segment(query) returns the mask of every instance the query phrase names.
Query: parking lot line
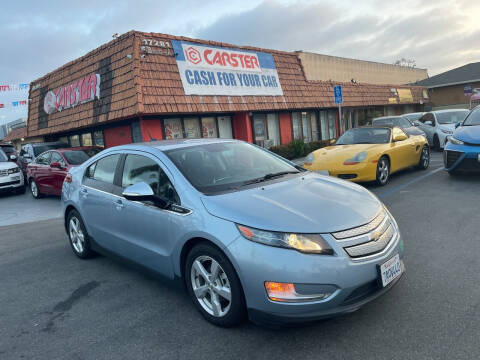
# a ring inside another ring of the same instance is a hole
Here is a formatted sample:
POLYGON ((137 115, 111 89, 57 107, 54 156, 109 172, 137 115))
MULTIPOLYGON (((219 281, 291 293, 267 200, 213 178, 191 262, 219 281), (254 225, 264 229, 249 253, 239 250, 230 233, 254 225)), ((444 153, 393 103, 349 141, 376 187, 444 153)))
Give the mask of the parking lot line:
POLYGON ((395 187, 382 193, 378 194, 379 198, 383 199, 399 191, 404 189, 410 185, 419 181, 442 170, 444 169, 443 166, 438 168, 420 176, 413 179, 401 185, 395 187))

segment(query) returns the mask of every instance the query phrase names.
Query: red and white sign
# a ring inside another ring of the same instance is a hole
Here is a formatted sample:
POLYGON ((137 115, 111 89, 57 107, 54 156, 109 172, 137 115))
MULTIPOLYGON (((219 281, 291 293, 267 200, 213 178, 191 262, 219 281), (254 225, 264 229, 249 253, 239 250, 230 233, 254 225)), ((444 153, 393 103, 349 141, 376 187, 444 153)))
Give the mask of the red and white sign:
POLYGON ((52 114, 55 110, 60 111, 81 104, 100 98, 100 74, 91 74, 73 83, 63 87, 61 87, 55 91, 50 90, 46 95, 44 101, 44 109, 47 114, 52 114))
POLYGON ((183 44, 183 48, 185 55, 186 62, 190 65, 197 66, 208 69, 209 68, 232 70, 237 70, 257 72, 261 72, 258 58, 256 54, 251 52, 243 52, 211 47, 197 46, 189 44, 183 44))

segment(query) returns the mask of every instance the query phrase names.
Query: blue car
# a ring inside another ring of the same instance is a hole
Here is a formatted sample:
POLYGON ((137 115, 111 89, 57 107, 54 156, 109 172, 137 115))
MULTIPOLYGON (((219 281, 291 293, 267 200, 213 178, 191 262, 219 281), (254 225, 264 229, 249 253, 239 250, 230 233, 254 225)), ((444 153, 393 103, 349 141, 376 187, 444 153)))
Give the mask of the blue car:
POLYGON ((480 105, 472 110, 463 122, 457 124, 455 132, 453 134, 448 140, 443 153, 445 169, 451 175, 461 171, 469 171, 480 172, 480 105))
POLYGON ((256 146, 241 141, 216 139, 193 139, 164 141, 126 145, 107 149, 69 171, 62 188, 62 205, 66 230, 72 250, 79 258, 86 259, 95 253, 114 254, 138 263, 170 279, 181 279, 198 311, 209 321, 220 326, 233 326, 248 317, 254 322, 272 324, 309 321, 354 311, 391 289, 403 273, 403 243, 397 223, 377 197, 361 186, 338 179, 306 171, 276 155, 256 146))

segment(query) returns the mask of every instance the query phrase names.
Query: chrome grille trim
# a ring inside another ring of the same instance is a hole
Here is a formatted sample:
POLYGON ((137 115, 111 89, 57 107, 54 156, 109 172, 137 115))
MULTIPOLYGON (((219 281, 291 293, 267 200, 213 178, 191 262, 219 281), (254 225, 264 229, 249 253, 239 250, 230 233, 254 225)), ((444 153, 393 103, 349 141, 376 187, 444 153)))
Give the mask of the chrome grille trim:
POLYGON ((365 234, 377 228, 383 221, 387 215, 383 208, 374 218, 373 220, 366 224, 359 227, 333 233, 331 234, 338 240, 340 240, 349 238, 354 237, 365 234))
POLYGON ((373 239, 368 242, 344 248, 350 257, 355 258, 371 255, 379 252, 383 250, 387 246, 394 236, 395 233, 393 225, 388 221, 388 227, 378 238, 373 235, 373 239))

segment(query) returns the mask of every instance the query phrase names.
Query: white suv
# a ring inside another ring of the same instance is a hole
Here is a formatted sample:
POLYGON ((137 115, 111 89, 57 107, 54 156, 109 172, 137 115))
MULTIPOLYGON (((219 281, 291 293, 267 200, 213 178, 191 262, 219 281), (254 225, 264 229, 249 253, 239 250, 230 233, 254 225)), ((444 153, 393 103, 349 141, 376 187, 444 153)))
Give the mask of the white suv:
POLYGON ((466 109, 450 109, 448 110, 442 110, 432 111, 425 114, 418 120, 414 122, 415 126, 424 131, 426 134, 429 145, 437 151, 443 149, 448 139, 453 133, 455 129, 455 124, 464 120, 470 111, 466 109))
MULTIPOLYGON (((10 191, 14 191, 18 193, 25 193, 24 178, 22 173, 18 165, 14 162, 10 161, 6 154, 0 148, 0 191, 8 190, 10 191)), ((15 158, 10 159, 14 160, 15 158)))

